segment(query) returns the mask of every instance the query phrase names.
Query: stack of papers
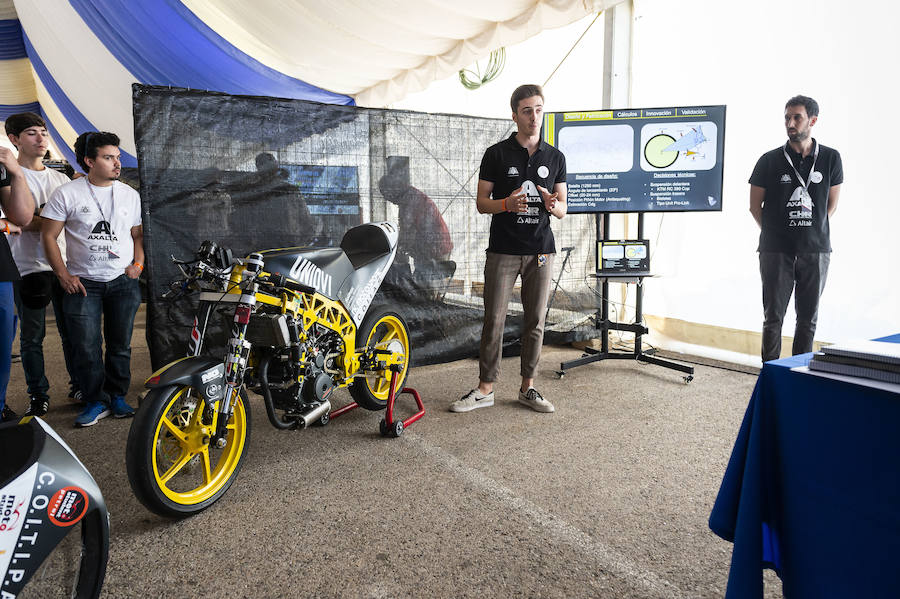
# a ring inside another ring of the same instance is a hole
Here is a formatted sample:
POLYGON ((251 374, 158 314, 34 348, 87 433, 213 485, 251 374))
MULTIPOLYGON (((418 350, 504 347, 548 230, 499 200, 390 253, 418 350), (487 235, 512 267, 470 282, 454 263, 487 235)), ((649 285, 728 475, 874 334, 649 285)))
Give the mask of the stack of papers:
POLYGON ((810 370, 858 377, 877 380, 891 383, 900 384, 900 343, 893 343, 880 341, 863 340, 846 343, 832 345, 823 348, 821 352, 815 353, 809 364, 810 370))

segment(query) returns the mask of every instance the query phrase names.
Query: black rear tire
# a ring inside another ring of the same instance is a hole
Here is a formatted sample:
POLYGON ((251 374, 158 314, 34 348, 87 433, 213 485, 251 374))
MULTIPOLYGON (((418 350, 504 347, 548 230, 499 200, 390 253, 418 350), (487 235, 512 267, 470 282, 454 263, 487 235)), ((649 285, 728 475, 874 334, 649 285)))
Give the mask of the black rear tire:
MULTIPOLYGON (((403 389, 411 360, 411 352, 408 328, 403 318, 397 313, 384 306, 372 306, 367 314, 357 332, 357 347, 385 349, 402 355, 401 371, 398 376, 396 390, 403 389)), ((356 377, 350 387, 350 393, 356 403, 368 410, 383 410, 386 406, 390 391, 391 370, 387 369, 361 377, 356 377)))

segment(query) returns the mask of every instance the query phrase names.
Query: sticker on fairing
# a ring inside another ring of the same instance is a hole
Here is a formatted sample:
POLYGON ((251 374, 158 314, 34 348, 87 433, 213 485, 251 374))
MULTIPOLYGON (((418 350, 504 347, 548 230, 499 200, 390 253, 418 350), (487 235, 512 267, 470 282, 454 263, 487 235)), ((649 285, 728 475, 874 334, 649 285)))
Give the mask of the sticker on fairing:
POLYGON ((30 504, 39 465, 33 464, 30 468, 0 490, 0 581, 4 580, 21 532, 25 523, 27 511, 30 504))
POLYGON ((68 486, 57 491, 50 500, 47 510, 48 516, 51 522, 58 526, 65 527, 71 526, 77 523, 83 517, 87 510, 88 504, 88 497, 84 490, 75 486, 68 486))

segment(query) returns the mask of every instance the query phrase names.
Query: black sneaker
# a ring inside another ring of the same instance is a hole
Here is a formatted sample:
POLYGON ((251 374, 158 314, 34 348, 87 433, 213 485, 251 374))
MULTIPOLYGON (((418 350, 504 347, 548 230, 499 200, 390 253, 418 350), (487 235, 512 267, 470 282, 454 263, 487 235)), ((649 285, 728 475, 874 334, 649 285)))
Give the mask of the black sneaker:
POLYGON ((8 405, 4 405, 1 413, 0 411, 0 422, 7 422, 18 421, 19 417, 8 405))
POLYGON ((84 403, 83 395, 81 390, 74 387, 70 387, 70 390, 68 394, 68 398, 73 401, 78 402, 84 403))
POLYGON ((35 416, 42 417, 49 411, 49 398, 46 397, 42 398, 32 396, 28 410, 25 412, 25 416, 35 416))

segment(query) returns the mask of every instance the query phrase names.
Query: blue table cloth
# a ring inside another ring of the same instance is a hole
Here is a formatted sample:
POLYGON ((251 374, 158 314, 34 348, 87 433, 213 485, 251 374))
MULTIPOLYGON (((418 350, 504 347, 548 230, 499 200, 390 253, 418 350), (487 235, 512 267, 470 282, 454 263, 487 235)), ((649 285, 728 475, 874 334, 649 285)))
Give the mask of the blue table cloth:
MULTIPOLYGON (((774 568, 782 580, 784 597, 791 598, 900 597, 900 394, 790 370, 808 364, 812 353, 765 363, 747 409, 709 521, 710 528, 721 537, 734 543, 726 599, 763 597, 762 568, 774 568)), ((879 340, 900 343, 900 333, 879 340)))

